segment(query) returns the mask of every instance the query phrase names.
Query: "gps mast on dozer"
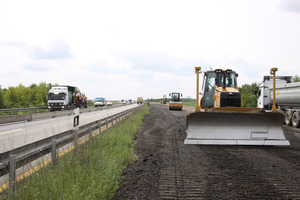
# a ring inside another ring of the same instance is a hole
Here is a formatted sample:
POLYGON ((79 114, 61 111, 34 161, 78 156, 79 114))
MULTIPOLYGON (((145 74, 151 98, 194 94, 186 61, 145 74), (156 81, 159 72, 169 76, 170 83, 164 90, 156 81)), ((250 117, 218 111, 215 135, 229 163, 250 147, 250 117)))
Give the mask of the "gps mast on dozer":
MULTIPOLYGON (((237 80, 238 74, 230 69, 224 70, 218 69, 204 72, 202 91, 199 97, 199 75, 201 68, 196 66, 197 82, 197 103, 195 111, 187 115, 187 137, 184 142, 186 144, 219 145, 290 145, 289 141, 284 136, 282 124, 283 116, 275 111, 273 112, 265 112, 264 110, 256 108, 241 108, 241 95, 237 87, 237 80)), ((271 73, 275 76, 276 69, 272 68, 271 73)))

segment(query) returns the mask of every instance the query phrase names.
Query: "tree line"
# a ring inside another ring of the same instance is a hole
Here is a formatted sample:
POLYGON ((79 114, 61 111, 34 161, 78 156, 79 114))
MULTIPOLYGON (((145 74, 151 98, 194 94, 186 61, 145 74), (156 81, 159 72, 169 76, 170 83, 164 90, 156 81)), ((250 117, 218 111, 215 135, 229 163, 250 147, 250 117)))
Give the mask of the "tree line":
POLYGON ((13 108, 37 107, 42 107, 47 105, 47 96, 49 89, 53 86, 57 85, 59 84, 54 84, 42 82, 38 84, 34 83, 27 87, 25 86, 21 83, 17 86, 16 87, 0 88, 0 109, 4 109, 4 108, 8 109, 13 108))
MULTIPOLYGON (((47 105, 47 95, 52 86, 56 86, 59 84, 54 84, 42 82, 39 84, 34 83, 27 87, 20 83, 17 87, 0 88, 0 109, 20 108, 31 107, 42 107, 47 105)), ((242 97, 242 107, 257 107, 257 98, 254 93, 259 90, 259 84, 255 83, 250 84, 246 84, 242 85, 239 89, 242 97)), ((183 98, 182 101, 187 102, 193 102, 196 100, 192 100, 190 96, 187 98, 183 98)), ((297 74, 294 77, 294 82, 300 82, 300 78, 297 74)), ((148 99, 148 102, 159 102, 161 99, 148 99)), ((93 104, 90 100, 87 104, 91 105, 93 104)))

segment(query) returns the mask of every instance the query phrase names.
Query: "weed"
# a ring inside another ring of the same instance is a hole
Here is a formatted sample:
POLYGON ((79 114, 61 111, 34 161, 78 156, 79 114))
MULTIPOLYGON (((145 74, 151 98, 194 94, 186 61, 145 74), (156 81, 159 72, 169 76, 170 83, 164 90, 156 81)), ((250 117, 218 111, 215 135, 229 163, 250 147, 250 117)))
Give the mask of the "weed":
MULTIPOLYGON (((100 199, 111 199, 114 195, 119 186, 122 179, 122 172, 125 167, 138 158, 134 154, 134 145, 133 141, 136 136, 138 128, 142 126, 142 122, 144 115, 149 113, 149 106, 144 106, 138 111, 122 121, 119 124, 104 132, 90 141, 80 146, 76 150, 69 153, 59 159, 55 166, 49 165, 30 176, 25 180, 17 184, 17 190, 11 199, 100 199)), ((1 199, 8 198, 4 194, 1 199)))

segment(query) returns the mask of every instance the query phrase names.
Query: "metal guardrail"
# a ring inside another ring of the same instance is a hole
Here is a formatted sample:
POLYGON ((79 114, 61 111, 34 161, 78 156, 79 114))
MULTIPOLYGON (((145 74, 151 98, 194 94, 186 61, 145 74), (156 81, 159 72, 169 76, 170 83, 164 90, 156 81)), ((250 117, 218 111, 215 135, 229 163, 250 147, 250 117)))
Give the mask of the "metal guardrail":
MULTIPOLYGON (((47 118, 53 118, 61 116, 71 115, 73 114, 73 110, 64 110, 64 111, 44 112, 33 113, 18 115, 14 115, 0 116, 0 124, 16 122, 21 121, 31 121, 36 119, 47 118)), ((9 112, 14 113, 12 112, 29 111, 44 110, 48 108, 46 107, 40 107, 36 108, 22 108, 4 109, 0 109, 0 113, 9 112)), ((119 105, 112 106, 98 107, 92 107, 84 109, 80 109, 80 113, 83 113, 95 111, 106 109, 119 107, 120 106, 124 106, 121 104, 119 105)))
POLYGON ((122 112, 91 123, 84 126, 80 127, 80 130, 71 130, 36 142, 2 154, 0 154, 0 176, 7 174, 9 174, 9 184, 8 189, 9 193, 14 191, 14 184, 16 181, 16 169, 24 166, 27 164, 32 162, 37 159, 42 157, 47 154, 51 153, 51 162, 55 163, 57 149, 73 142, 74 142, 75 149, 78 145, 78 140, 84 137, 88 134, 88 138, 92 140, 92 132, 98 129, 100 134, 104 127, 106 131, 111 124, 111 126, 119 122, 125 116, 135 111, 141 107, 136 107, 122 112))
POLYGON ((32 107, 28 108, 18 108, 4 109, 0 109, 0 113, 11 113, 15 112, 28 111, 34 111, 45 110, 49 109, 46 107, 32 107))

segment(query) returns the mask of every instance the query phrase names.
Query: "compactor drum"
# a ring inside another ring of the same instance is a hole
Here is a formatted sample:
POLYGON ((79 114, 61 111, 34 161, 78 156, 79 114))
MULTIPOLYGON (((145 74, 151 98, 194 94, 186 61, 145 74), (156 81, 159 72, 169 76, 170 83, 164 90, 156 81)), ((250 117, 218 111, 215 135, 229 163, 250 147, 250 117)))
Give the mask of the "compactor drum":
MULTIPOLYGON (((200 94, 200 99, 197 95, 197 100, 196 110, 193 112, 188 114, 186 127, 187 129, 187 137, 183 143, 187 144, 218 145, 290 145, 289 141, 285 138, 282 125, 283 115, 276 112, 265 112, 264 110, 257 108, 241 108, 241 96, 237 88, 237 74, 231 70, 218 70, 205 72, 203 79, 202 91, 200 94)), ((196 68, 197 76, 197 94, 200 92, 198 88, 200 68, 196 68)))

